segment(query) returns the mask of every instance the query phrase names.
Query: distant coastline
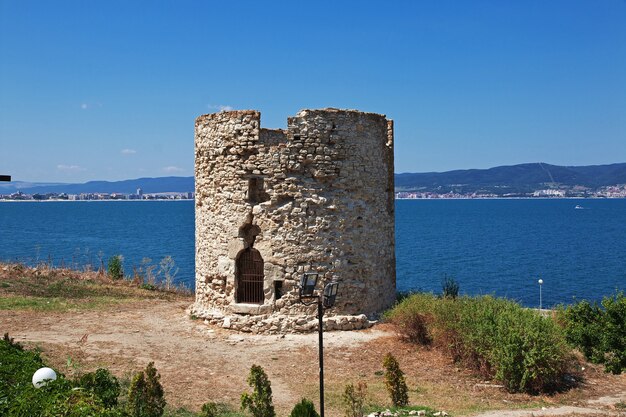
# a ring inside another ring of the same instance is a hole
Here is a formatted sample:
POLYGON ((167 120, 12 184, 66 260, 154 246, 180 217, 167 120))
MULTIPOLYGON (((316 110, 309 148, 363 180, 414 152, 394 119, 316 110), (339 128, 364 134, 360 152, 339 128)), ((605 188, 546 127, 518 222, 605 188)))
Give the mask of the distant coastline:
POLYGON ((9 203, 52 203, 56 202, 69 203, 90 203, 113 202, 127 203, 130 202, 175 202, 196 201, 193 199, 141 199, 143 200, 136 199, 132 200, 124 199, 126 200, 114 199, 88 200, 77 200, 57 199, 35 200, 3 199, 0 198, 0 203, 6 202, 9 203))
MULTIPOLYGON (((505 197, 496 196, 482 197, 459 196, 451 197, 441 196, 439 197, 419 197, 415 198, 399 197, 395 197, 395 200, 431 200, 429 201, 438 200, 596 200, 619 199, 626 199, 626 196, 612 197, 586 196, 588 197, 577 196, 566 197, 548 197, 544 196, 540 197, 527 196, 505 197)), ((77 202, 163 202, 173 202, 196 201, 192 198, 178 199, 169 198, 155 199, 104 199, 82 200, 56 199, 34 200, 36 199, 4 199, 0 198, 0 203, 4 202, 11 203, 37 203, 62 202, 66 203, 77 202)))
POLYGON ((396 197, 395 200, 597 200, 620 199, 626 199, 626 196, 614 197, 576 196, 552 197, 537 197, 529 196, 507 197, 501 197, 497 196, 489 197, 464 197, 461 196, 457 197, 447 197, 417 198, 410 198, 396 197))
MULTIPOLYGON (((540 162, 481 169, 458 170, 445 172, 401 173, 394 174, 395 199, 482 199, 503 198, 507 199, 522 198, 626 198, 626 163, 589 166, 560 166, 540 162)), ((91 181, 81 184, 42 183, 15 181, 0 184, 0 200, 104 200, 169 199, 173 198, 194 199, 195 181, 194 177, 159 177, 157 178, 141 178, 119 181, 91 181)))

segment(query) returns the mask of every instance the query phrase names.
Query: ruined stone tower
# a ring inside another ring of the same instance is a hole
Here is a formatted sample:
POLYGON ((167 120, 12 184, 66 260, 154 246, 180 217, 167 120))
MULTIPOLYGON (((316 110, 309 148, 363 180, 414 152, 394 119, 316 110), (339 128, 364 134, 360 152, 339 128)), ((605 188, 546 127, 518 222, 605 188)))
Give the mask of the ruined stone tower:
POLYGON ((227 111, 197 117, 195 127, 196 235, 196 302, 193 307, 194 314, 231 328, 257 332, 305 331, 315 326, 314 307, 306 307, 298 302, 297 283, 304 272, 317 271, 320 275, 319 287, 334 279, 340 282, 336 305, 327 312, 328 328, 360 328, 367 322, 365 315, 373 317, 392 304, 395 298, 393 123, 382 115, 348 110, 325 109, 321 110, 303 110, 289 119, 286 131, 260 128, 260 113, 256 111, 227 111))

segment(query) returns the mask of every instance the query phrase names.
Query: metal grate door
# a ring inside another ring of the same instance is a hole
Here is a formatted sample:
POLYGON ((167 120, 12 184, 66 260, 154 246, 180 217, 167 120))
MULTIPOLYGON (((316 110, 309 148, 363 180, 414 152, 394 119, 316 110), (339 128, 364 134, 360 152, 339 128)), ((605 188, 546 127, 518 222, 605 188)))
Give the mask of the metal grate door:
POLYGON ((264 293, 263 289, 264 281, 264 276, 263 269, 264 263, 259 251, 249 248, 241 253, 237 261, 237 279, 236 302, 241 303, 262 303, 264 300, 264 293))

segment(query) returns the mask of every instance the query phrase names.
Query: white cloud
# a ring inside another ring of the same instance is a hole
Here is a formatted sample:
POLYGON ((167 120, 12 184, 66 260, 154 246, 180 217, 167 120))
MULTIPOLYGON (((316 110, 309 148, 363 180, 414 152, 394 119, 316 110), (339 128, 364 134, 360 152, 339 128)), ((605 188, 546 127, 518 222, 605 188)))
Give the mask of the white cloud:
POLYGON ((57 165, 57 170, 64 172, 78 172, 85 171, 86 169, 77 165, 70 165, 61 164, 57 165))
POLYGON ((81 105, 80 106, 82 110, 85 110, 89 108, 89 105, 86 103, 81 103, 81 105))
POLYGON ((183 169, 175 166, 167 166, 162 169, 162 170, 167 173, 176 173, 184 171, 183 169))
POLYGON ((209 104, 208 107, 211 110, 217 110, 221 112, 224 111, 231 111, 235 109, 233 107, 229 105, 217 104, 209 104))
POLYGON ((123 149, 119 152, 123 155, 129 155, 136 154, 137 152, 136 150, 132 149, 124 148, 126 149, 123 149))

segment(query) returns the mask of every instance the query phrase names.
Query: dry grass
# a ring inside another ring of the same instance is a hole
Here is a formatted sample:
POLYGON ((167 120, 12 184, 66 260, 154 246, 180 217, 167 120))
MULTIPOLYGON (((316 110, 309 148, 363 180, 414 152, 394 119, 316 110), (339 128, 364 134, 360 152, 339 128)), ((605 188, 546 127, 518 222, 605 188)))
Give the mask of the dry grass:
POLYGON ((107 275, 95 272, 78 272, 73 270, 49 268, 45 266, 32 268, 19 264, 2 264, 0 268, 0 310, 62 311, 106 308, 117 304, 148 299, 177 300, 187 298, 191 299, 189 295, 179 293, 172 291, 150 290, 139 288, 137 283, 125 280, 110 280, 107 275))

